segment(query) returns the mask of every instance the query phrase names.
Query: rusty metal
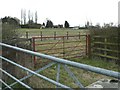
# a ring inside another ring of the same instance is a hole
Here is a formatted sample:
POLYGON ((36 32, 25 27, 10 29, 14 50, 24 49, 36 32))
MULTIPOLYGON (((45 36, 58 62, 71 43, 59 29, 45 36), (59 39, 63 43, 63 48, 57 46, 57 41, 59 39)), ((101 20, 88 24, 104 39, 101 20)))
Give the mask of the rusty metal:
MULTIPOLYGON (((80 35, 80 31, 78 35, 70 35, 69 36, 68 31, 65 36, 57 36, 55 31, 53 36, 42 36, 44 35, 32 37, 34 42, 33 43, 34 51, 37 52, 41 52, 47 54, 48 54, 62 58, 66 58, 67 57, 70 59, 69 57, 75 57, 75 54, 76 56, 76 58, 80 57, 77 55, 76 54, 79 54, 81 58, 81 56, 84 56, 85 54, 76 53, 74 54, 70 53, 72 52, 76 52, 80 51, 82 53, 83 49, 86 54, 87 56, 88 54, 87 55, 88 51, 88 35, 80 35), (81 41, 85 41, 87 42, 84 44, 80 44, 83 42, 81 41), (42 49, 37 49, 37 47, 40 48, 42 49), (82 40, 82 38, 83 36, 84 40, 82 40), (73 44, 75 43, 76 45, 73 44), (41 43, 40 41, 41 39, 41 43), (86 37, 86 40, 85 39, 86 37), (58 55, 59 54, 61 55, 58 55), (61 56, 62 54, 62 57, 61 56)), ((37 62, 35 57, 34 56, 34 60, 35 64, 37 62)))

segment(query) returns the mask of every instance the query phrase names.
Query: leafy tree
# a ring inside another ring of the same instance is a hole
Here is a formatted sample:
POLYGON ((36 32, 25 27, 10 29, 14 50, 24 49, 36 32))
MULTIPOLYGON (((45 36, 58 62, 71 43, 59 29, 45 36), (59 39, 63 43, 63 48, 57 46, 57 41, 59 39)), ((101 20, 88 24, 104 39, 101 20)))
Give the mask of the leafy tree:
POLYGON ((7 17, 6 15, 5 17, 1 19, 3 24, 6 23, 7 24, 11 24, 16 26, 16 27, 20 25, 20 20, 18 18, 14 17, 14 18, 9 16, 7 17))
POLYGON ((53 22, 51 20, 47 20, 46 27, 47 28, 52 28, 53 26, 53 22))
POLYGON ((65 21, 64 26, 65 28, 69 28, 69 25, 68 21, 65 21))
POLYGON ((45 25, 44 21, 42 25, 45 26, 45 25))
POLYGON ((2 41, 4 42, 8 41, 7 42, 10 40, 19 38, 19 34, 20 35, 17 30, 17 27, 18 29, 20 24, 19 21, 21 21, 16 18, 11 17, 7 16, 9 17, 5 17, 1 19, 2 21, 2 41))

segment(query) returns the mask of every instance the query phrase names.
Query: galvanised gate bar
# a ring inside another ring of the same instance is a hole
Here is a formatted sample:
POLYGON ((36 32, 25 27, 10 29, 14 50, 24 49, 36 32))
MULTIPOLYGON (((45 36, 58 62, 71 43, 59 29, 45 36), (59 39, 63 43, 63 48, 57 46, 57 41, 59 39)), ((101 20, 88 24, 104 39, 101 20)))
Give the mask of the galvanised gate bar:
POLYGON ((63 64, 65 69, 72 77, 76 83, 80 88, 85 88, 83 84, 82 86, 82 84, 75 76, 68 67, 68 65, 74 67, 85 70, 100 74, 108 76, 115 78, 120 79, 120 73, 118 72, 113 71, 100 68, 91 66, 89 65, 79 63, 63 59, 54 57, 49 55, 46 55, 41 53, 35 52, 28 50, 17 47, 2 43, 0 43, 0 46, 13 49, 18 51, 26 53, 32 55, 47 59, 51 60, 54 62, 50 63, 42 68, 39 69, 35 71, 29 69, 19 64, 15 63, 15 62, 4 57, 2 55, 0 56, 1 60, 5 61, 20 68, 21 69, 27 71, 25 72, 29 72, 29 74, 23 78, 19 79, 18 79, 12 75, 10 74, 6 71, 1 68, 0 67, 0 71, 7 75, 16 81, 16 82, 13 83, 9 85, 1 79, 0 78, 0 82, 4 84, 6 87, 2 89, 10 88, 8 89, 12 89, 12 85, 13 86, 17 83, 18 83, 31 90, 33 89, 33 88, 26 84, 22 82, 24 80, 31 77, 33 75, 34 75, 47 81, 57 86, 57 88, 60 87, 58 88, 62 87, 60 88, 72 89, 72 88, 61 83, 59 83, 60 68, 60 64, 63 64), (53 80, 40 74, 37 74, 41 71, 45 70, 45 69, 50 67, 51 66, 55 64, 58 64, 58 69, 57 67, 58 71, 57 74, 56 81, 53 80))

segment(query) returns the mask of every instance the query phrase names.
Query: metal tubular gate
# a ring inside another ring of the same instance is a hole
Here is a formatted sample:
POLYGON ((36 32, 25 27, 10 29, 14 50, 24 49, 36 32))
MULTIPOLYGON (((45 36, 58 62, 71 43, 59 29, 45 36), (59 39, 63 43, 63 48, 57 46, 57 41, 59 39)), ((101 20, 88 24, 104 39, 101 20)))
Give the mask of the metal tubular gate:
POLYGON ((16 84, 17 83, 19 83, 25 87, 32 90, 32 88, 26 84, 22 82, 24 80, 32 76, 33 75, 35 75, 53 84, 57 86, 57 88, 60 87, 68 89, 73 89, 68 86, 64 85, 60 83, 59 82, 60 66, 60 64, 63 64, 65 69, 69 74, 75 81, 76 85, 77 83, 79 87, 80 85, 80 88, 84 88, 84 87, 78 80, 70 70, 67 66, 68 65, 78 68, 89 71, 104 75, 112 77, 119 79, 120 79, 120 73, 118 72, 113 71, 100 68, 91 66, 89 65, 79 63, 63 59, 55 57, 48 55, 43 54, 41 53, 35 52, 28 50, 20 48, 6 44, 2 43, 0 43, 0 47, 1 46, 13 49, 19 51, 32 55, 48 59, 54 61, 52 62, 56 62, 58 65, 58 70, 57 74, 56 81, 55 81, 40 74, 37 73, 53 65, 54 64, 56 63, 51 63, 48 65, 36 71, 33 71, 29 69, 14 62, 2 56, 2 55, 0 56, 1 60, 7 61, 7 62, 12 64, 30 73, 29 74, 29 75, 21 79, 18 79, 11 75, 7 72, 1 68, 0 71, 6 74, 15 80, 16 82, 10 85, 6 85, 8 84, 6 83, 0 79, 0 82, 4 84, 6 87, 7 88, 12 89, 12 86, 16 84))

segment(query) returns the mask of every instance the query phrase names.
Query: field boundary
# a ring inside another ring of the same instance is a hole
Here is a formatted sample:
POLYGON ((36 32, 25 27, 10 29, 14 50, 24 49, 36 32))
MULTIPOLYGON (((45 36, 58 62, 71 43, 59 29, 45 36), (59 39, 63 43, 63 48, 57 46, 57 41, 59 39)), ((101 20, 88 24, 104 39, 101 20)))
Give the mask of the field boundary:
POLYGON ((95 30, 91 31, 92 35, 91 33, 92 41, 91 43, 92 45, 91 49, 92 47, 92 55, 95 56, 100 57, 107 60, 109 59, 109 60, 113 59, 111 60, 119 60, 119 55, 120 51, 118 49, 118 40, 119 42, 118 35, 118 30, 115 28, 111 29, 109 29, 95 30))

